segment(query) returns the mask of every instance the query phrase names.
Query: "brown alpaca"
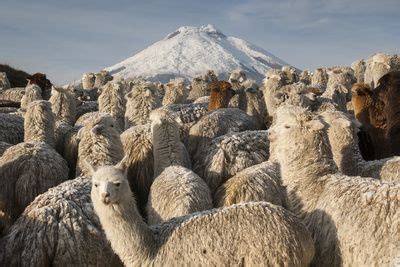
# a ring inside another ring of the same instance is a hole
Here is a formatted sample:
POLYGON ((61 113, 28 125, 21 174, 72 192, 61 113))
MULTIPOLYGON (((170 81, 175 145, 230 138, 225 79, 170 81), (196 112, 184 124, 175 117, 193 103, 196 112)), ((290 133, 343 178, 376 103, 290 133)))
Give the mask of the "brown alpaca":
POLYGON ((39 86, 42 90, 42 97, 44 100, 48 100, 50 98, 52 85, 51 81, 48 78, 47 80, 46 74, 40 73, 36 73, 32 75, 27 77, 27 81, 28 80, 30 84, 35 84, 39 86))
POLYGON ((383 102, 383 114, 386 119, 385 136, 390 149, 390 155, 400 155, 400 71, 394 71, 396 72, 391 72, 383 76, 379 79, 377 88, 375 90, 378 99, 383 102))
POLYGON ((369 149, 369 155, 373 151, 373 156, 370 155, 364 159, 381 159, 390 156, 390 150, 388 147, 388 143, 385 137, 386 125, 386 117, 384 114, 384 103, 378 97, 377 92, 370 89, 369 85, 362 83, 355 83, 352 88, 352 102, 354 109, 354 114, 357 120, 362 124, 366 134, 370 137, 370 145, 373 146, 369 149))
POLYGON ((227 108, 230 100, 234 94, 235 93, 230 83, 225 81, 215 81, 210 84, 211 93, 208 108, 209 111, 215 110, 221 108, 227 108))

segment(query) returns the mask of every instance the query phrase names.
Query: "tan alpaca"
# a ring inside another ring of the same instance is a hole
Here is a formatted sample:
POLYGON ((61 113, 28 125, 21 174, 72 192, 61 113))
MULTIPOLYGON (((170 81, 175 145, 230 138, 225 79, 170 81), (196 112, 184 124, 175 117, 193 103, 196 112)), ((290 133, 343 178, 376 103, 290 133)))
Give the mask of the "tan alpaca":
POLYGON ((235 205, 230 207, 202 212, 180 217, 152 226, 148 226, 138 212, 135 199, 129 187, 125 171, 118 166, 105 166, 93 171, 91 196, 94 208, 108 239, 113 249, 126 266, 165 266, 188 265, 198 266, 245 265, 253 266, 258 265, 270 266, 274 265, 289 266, 308 266, 314 254, 313 242, 309 233, 296 217, 284 209, 265 202, 257 202, 235 205))

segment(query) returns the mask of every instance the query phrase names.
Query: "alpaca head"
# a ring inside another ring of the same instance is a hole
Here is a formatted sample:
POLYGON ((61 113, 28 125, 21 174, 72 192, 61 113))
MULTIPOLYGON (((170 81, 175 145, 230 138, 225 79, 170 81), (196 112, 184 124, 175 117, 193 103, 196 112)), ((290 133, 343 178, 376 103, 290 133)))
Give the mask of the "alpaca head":
POLYGON ((359 115, 362 111, 366 109, 371 104, 372 104, 373 93, 369 86, 369 85, 362 83, 355 83, 352 87, 351 92, 352 90, 352 98, 351 100, 353 105, 355 117, 360 120, 359 115))
POLYGON ((123 201, 128 198, 132 195, 127 178, 127 168, 122 164, 123 160, 115 166, 101 166, 96 170, 91 166, 87 163, 90 173, 92 177, 92 188, 91 193, 92 199, 99 201, 106 205, 115 204, 119 204, 123 201))
POLYGON ((283 105, 277 109, 275 123, 269 130, 268 137, 271 144, 274 148, 274 152, 277 159, 288 161, 298 160, 307 154, 314 153, 326 153, 329 148, 324 148, 325 145, 329 145, 329 143, 326 132, 324 131, 325 125, 320 119, 313 116, 307 109, 297 106, 283 105))
POLYGON ((232 97, 235 93, 236 92, 232 89, 232 85, 228 82, 224 81, 218 81, 210 84, 211 94, 208 108, 210 111, 215 109, 224 108, 228 107, 229 102, 232 97))

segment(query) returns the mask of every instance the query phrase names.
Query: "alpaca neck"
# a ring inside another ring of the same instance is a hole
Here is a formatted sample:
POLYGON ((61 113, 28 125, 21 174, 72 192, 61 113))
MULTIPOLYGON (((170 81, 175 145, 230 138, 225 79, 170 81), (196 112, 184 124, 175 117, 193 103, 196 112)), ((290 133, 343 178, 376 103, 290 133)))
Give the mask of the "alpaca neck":
POLYGON ((132 266, 149 265, 147 263, 152 260, 155 253, 156 245, 156 239, 154 233, 143 220, 132 197, 130 197, 122 203, 109 205, 107 206, 100 202, 94 200, 94 206, 107 237, 114 251, 120 258, 126 266, 132 266))
POLYGON ((179 165, 184 166, 185 159, 184 161, 182 150, 181 152, 182 146, 180 141, 179 126, 173 121, 163 121, 160 123, 155 123, 152 125, 153 139, 153 145, 154 167, 154 176, 156 177, 166 168, 173 165, 179 165))
POLYGON ((352 132, 351 133, 346 129, 337 129, 341 131, 330 135, 330 139, 332 138, 334 139, 332 149, 333 158, 338 167, 340 171, 347 175, 357 176, 359 172, 365 162, 361 155, 358 145, 358 138, 356 134, 352 132))
POLYGON ((211 92, 208 108, 209 111, 215 110, 217 109, 224 108, 228 107, 229 101, 221 93, 217 92, 211 92))
MULTIPOLYGON (((332 156, 326 148, 324 149, 325 144, 313 148, 308 144, 304 144, 304 148, 308 150, 301 152, 298 151, 291 154, 288 152, 282 155, 280 154, 278 159, 281 165, 282 182, 287 187, 289 200, 289 206, 292 211, 302 214, 302 213, 313 210, 321 192, 324 190, 325 182, 324 176, 337 172, 337 168, 332 158, 332 156)), ((294 149, 302 150, 300 146, 294 149)))

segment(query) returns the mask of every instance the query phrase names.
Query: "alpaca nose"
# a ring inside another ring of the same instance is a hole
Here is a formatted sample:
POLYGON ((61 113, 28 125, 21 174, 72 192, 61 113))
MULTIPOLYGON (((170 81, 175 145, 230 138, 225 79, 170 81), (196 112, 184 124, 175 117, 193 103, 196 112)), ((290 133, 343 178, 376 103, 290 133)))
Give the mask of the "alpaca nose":
POLYGON ((107 192, 103 192, 102 194, 101 192, 101 197, 104 198, 106 198, 110 196, 111 195, 107 192))

